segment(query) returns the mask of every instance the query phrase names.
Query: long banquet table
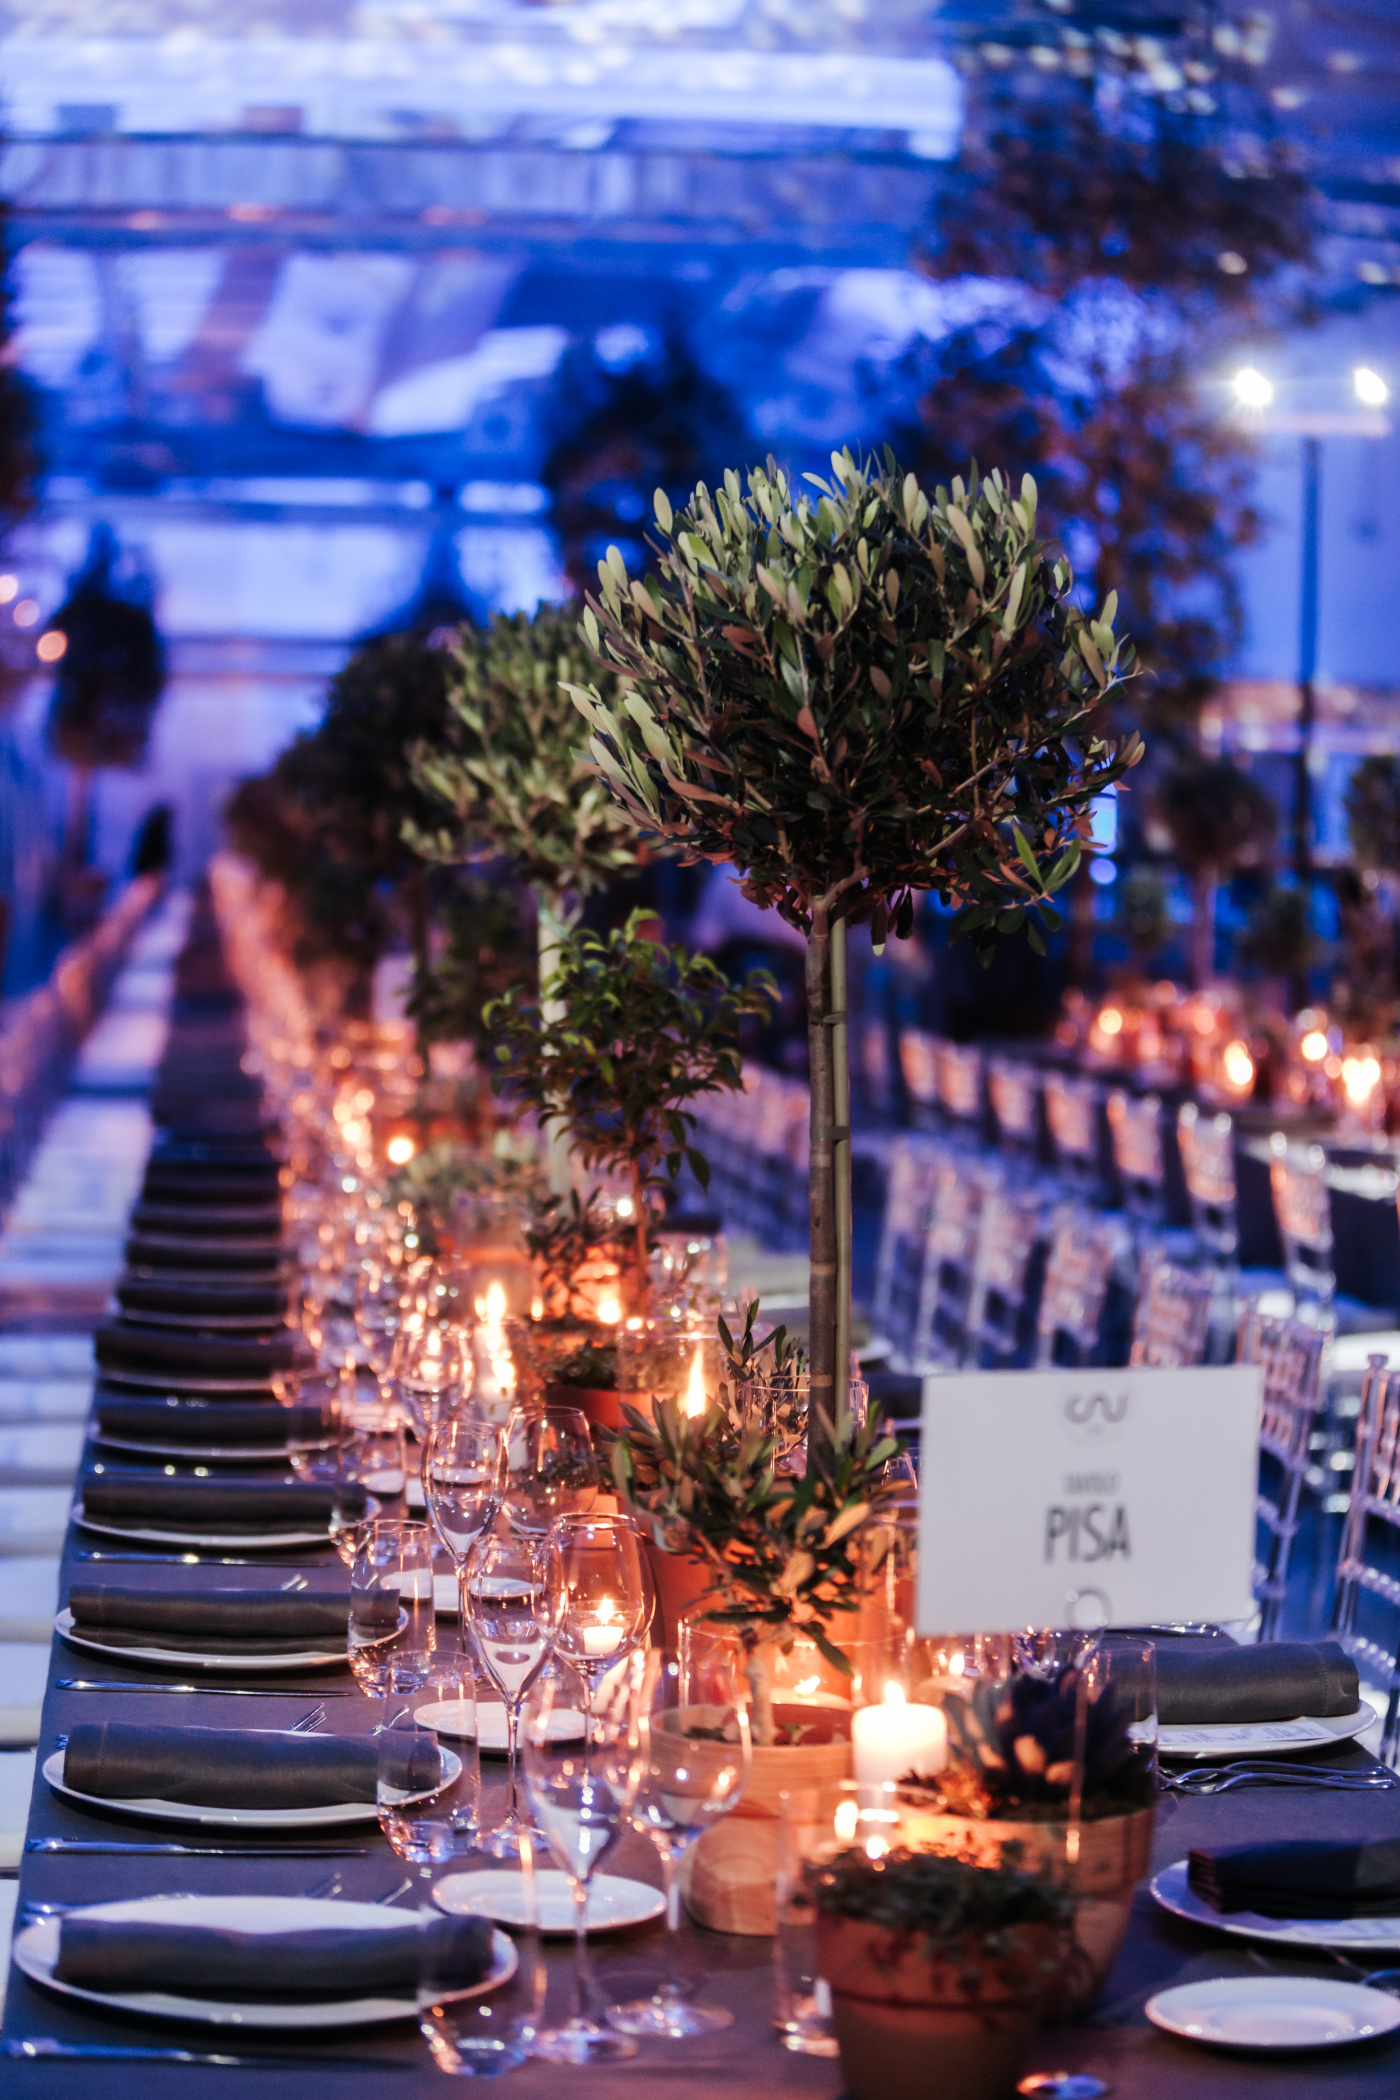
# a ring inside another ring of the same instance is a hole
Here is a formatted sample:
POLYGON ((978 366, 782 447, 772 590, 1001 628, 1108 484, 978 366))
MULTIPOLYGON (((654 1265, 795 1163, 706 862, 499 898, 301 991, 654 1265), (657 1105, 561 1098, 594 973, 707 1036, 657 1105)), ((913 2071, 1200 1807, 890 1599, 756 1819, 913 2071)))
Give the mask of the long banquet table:
MULTIPOLYGON (((295 2090, 309 2099, 364 2092, 411 2100, 439 2088, 443 2079, 412 2024, 300 2037, 117 2018, 34 1985, 12 1967, 6 2008, 0 2090, 54 2100, 100 2092, 108 2100, 175 2090, 194 2099, 295 2090), (268 2057, 268 2066, 164 2064, 141 2053, 175 2049, 268 2057), (8 2051, 47 2038, 62 2045, 132 2051, 129 2057, 27 2058, 8 2051)), ((1400 2081, 1400 2042, 1288 2059, 1231 2057, 1174 2040, 1148 2023, 1143 2006, 1153 1991, 1187 1980, 1262 1972, 1246 1943, 1178 1923, 1157 1907, 1143 1885, 1120 1959, 1093 2014, 1038 2036, 1028 2068, 1093 2070, 1126 2100, 1194 2100, 1233 2094, 1332 2096, 1391 2093, 1400 2081)), ((165 1892, 301 1894, 337 1867, 345 1897, 374 1901, 409 1874, 372 1823, 342 1834, 337 1843, 358 1848, 343 1858, 251 1857, 237 1841, 84 1811, 53 1794, 39 1772, 31 1811, 29 1838, 192 1842, 225 1846, 220 1857, 25 1852, 18 1924, 27 1905, 89 1902, 165 1892)), ((642 2043, 635 2059, 619 2066, 573 2071, 534 2061, 508 2075, 519 2100, 546 2100, 577 2084, 590 2093, 660 2083, 679 2100, 790 2094, 833 2100, 842 2087, 839 2063, 787 2053, 772 2030, 772 1943, 686 1928, 685 1961, 705 1978, 700 1995, 733 2011, 731 2027, 702 2041, 642 2043)), ((242 1727, 285 1727, 326 1696, 326 1729, 359 1732, 368 1718, 347 1667, 338 1666, 290 1678, 239 1678, 256 1697, 60 1689, 57 1678, 162 1683, 174 1674, 79 1651, 55 1637, 38 1764, 77 1721, 111 1719, 242 1727)), ((1400 1834, 1400 1792, 1359 1796, 1260 1788, 1202 1800, 1164 1794, 1159 1809, 1154 1868, 1182 1858, 1193 1844, 1353 1830, 1362 1800, 1368 1835, 1400 1834)), ((614 1999, 650 1990, 660 1970, 661 1927, 651 1926, 595 1941, 594 1964, 601 1992, 614 1999)), ((67 1537, 61 1595, 73 1579, 106 1571, 121 1582, 168 1583, 173 1569, 154 1561, 80 1559, 111 1546, 73 1527, 67 1537)), ((286 1553, 227 1575, 215 1564, 188 1565, 181 1580, 283 1586, 290 1580, 286 1553)), ((573 1957, 566 1941, 546 1941, 541 1959, 550 2015, 568 2014, 573 1957)), ((631 1836, 609 1868, 657 1883, 659 1867, 648 1841, 631 1836)), ((483 1820, 489 1824, 503 1809, 501 1763, 488 1760, 483 1772, 483 1820)), ((541 1981, 528 1940, 509 1997, 523 2008, 541 1981)), ((300 1568, 339 1568, 329 1547, 295 1554, 300 1568)), ((1302 1955, 1297 1971, 1337 1977, 1326 1957, 1302 1955)), ((936 2059, 930 2060, 929 2100, 945 2100, 936 2059)), ((1276 1974, 1291 1965, 1271 1952, 1261 1959, 1276 1974)), ((1366 1765, 1366 1752, 1330 1753, 1366 1765)))

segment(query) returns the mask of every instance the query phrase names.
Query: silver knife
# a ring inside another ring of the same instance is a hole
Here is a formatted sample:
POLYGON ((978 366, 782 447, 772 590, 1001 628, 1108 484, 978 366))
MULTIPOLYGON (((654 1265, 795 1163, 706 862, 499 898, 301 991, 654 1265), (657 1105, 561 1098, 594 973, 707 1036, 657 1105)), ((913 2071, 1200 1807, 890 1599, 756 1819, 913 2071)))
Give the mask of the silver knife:
POLYGON ((68 1838, 53 1836, 28 1838, 25 1848, 27 1853, 96 1855, 117 1854, 154 1856, 240 1857, 257 1858, 336 1858, 368 1855, 370 1846, 289 1845, 241 1847, 186 1844, 175 1842, 149 1842, 68 1838))
MULTIPOLYGON (((306 1686, 291 1690, 281 1688, 267 1689, 225 1686, 217 1683, 148 1683, 111 1680, 90 1680, 59 1678, 54 1681, 54 1688, 68 1691, 91 1692, 206 1694, 224 1697, 291 1698, 303 1699, 310 1695, 306 1686)), ((314 1689, 317 1697, 355 1697, 359 1688, 341 1687, 323 1687, 318 1684, 314 1689)))
POLYGON ((392 2058, 359 2060, 324 2056, 283 2057, 194 2051, 153 2046, 67 2043, 52 2037, 9 2038, 0 2045, 0 2053, 9 2059, 172 2063, 204 2067, 264 2068, 290 2070, 343 2066, 360 2070, 422 2070, 421 2062, 392 2058))

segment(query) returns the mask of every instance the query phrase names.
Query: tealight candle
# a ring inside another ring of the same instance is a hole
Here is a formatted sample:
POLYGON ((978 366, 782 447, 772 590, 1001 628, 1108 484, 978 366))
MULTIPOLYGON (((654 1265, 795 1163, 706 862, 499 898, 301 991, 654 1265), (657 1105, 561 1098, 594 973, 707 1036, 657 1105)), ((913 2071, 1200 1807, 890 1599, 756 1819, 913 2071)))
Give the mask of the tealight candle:
POLYGON ((911 1772, 921 1777, 932 1777, 944 1770, 947 1763, 947 1724, 941 1708, 907 1703, 901 1687, 894 1682, 886 1685, 883 1704, 857 1709, 852 1716, 852 1745, 855 1780, 863 1786, 897 1782, 911 1772))
POLYGON ((623 1641, 623 1628, 616 1621, 616 1609, 611 1598, 603 1598, 600 1603, 596 1621, 582 1627, 583 1652, 586 1657, 599 1658, 615 1655, 623 1641))

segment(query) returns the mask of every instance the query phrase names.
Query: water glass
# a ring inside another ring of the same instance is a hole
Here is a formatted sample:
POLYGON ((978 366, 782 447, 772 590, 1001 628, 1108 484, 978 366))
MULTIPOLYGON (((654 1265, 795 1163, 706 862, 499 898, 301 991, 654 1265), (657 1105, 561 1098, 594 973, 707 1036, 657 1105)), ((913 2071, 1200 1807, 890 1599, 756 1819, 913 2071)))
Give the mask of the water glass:
POLYGON ((541 1542, 559 1517, 590 1511, 597 1497, 601 1478, 586 1416, 579 1410, 566 1407, 547 1407, 533 1411, 516 1410, 507 1426, 507 1469, 504 1508, 508 1521, 517 1532, 541 1542))
POLYGON ((392 1382, 398 1399, 420 1440, 424 1440, 440 1415, 465 1402, 470 1389, 471 1364, 462 1336, 446 1326, 426 1322, 414 1328, 406 1325, 396 1344, 392 1366, 392 1382))
POLYGON ((379 1519, 368 1523, 351 1568, 349 1615, 349 1664, 361 1688, 379 1700, 416 1694, 430 1678, 436 1649, 431 1532, 424 1522, 379 1519))
POLYGON ((381 1830, 398 1857, 422 1866, 435 1867, 469 1850, 475 1841, 480 1809, 480 1772, 475 1737, 475 1683, 467 1658, 456 1655, 434 1669, 411 1705, 401 1705, 396 1697, 386 1701, 384 1719, 379 1729, 380 1767, 375 1799, 381 1830), (439 1739, 440 1778, 427 1788, 406 1784, 409 1744, 429 1732, 419 1717, 445 1707, 453 1710, 453 1727, 470 1731, 450 1741, 439 1739))
POLYGON ((491 1838, 491 1848, 503 1857, 519 1850, 522 1830, 517 1801, 518 1725, 521 1702, 543 1667, 548 1649, 548 1632, 544 1623, 544 1574, 540 1551, 531 1541, 508 1533, 483 1535, 472 1552, 460 1580, 465 1634, 488 1680, 501 1695, 506 1719, 509 1787, 507 1814, 491 1838))
POLYGON ((423 1454, 422 1475, 426 1505, 436 1531, 459 1568, 465 1564, 476 1541, 493 1526, 500 1509, 504 1490, 505 1444, 501 1429, 472 1415, 455 1414, 438 1421, 430 1431, 423 1454))
POLYGON ((596 1689, 599 1681, 642 1642, 651 1615, 652 1593, 637 1529, 629 1518, 618 1516, 565 1515, 552 1526, 545 1545, 544 1609, 554 1655, 596 1689))
POLYGON ((832 1997, 817 1968, 816 1908, 804 1877, 804 1865, 830 1847, 838 1789, 809 1788, 783 1792, 779 1798, 778 1867, 776 1889, 777 1932, 774 1945, 774 2024, 783 2047, 793 2053, 834 2058, 840 2050, 831 2025, 832 1997))

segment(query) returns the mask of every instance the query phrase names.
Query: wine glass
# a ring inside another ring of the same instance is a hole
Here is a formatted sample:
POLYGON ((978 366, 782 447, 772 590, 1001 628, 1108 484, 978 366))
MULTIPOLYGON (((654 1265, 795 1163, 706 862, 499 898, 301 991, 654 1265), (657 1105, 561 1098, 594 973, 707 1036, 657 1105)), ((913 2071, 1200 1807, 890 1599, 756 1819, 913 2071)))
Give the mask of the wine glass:
POLYGON ((390 1263, 371 1262, 364 1265, 356 1280, 354 1314, 356 1329, 370 1368, 382 1387, 390 1375, 395 1347, 403 1320, 404 1279, 399 1268, 390 1263))
POLYGON ((392 1373, 397 1395, 420 1440, 425 1440, 439 1413, 466 1399, 470 1384, 470 1362, 461 1336, 449 1328, 426 1322, 413 1331, 406 1325, 395 1348, 392 1373))
POLYGON ((582 1681, 556 1665, 538 1682, 525 1707, 522 1756, 526 1790, 533 1815, 557 1864, 569 1879, 574 1907, 577 2008, 573 2019, 535 2035, 532 2053, 548 2061, 579 2064, 613 2061, 636 2054, 637 2042, 608 2025, 596 2008, 587 1955, 587 1903, 589 1882, 597 1866, 614 1848, 627 1826, 641 1770, 641 1745, 631 1719, 629 1673, 621 1670, 590 1699, 582 1681), (582 1738, 556 1725, 555 1712, 583 1707, 587 1719, 582 1738))
POLYGON ((559 1517, 592 1509, 601 1479, 587 1419, 580 1410, 566 1407, 547 1407, 534 1411, 517 1410, 509 1419, 507 1430, 507 1475, 504 1508, 508 1521, 517 1532, 541 1542, 559 1517))
POLYGON ((660 1854, 666 1903, 667 1943, 666 1978, 649 1998, 610 2009, 610 2023, 624 2033, 681 2039, 715 2031, 732 2023, 728 2010, 693 2006, 677 1969, 680 1893, 675 1867, 709 1826, 737 1805, 746 1784, 751 1759, 747 1706, 739 1697, 696 1706, 685 1702, 677 1661, 653 1649, 633 1676, 634 1723, 641 1750, 639 1782, 632 1809, 633 1827, 652 1838, 660 1854))
POLYGON ((571 1514, 560 1517, 549 1531, 545 1549, 545 1615, 554 1655, 586 1680, 593 1695, 603 1678, 642 1643, 651 1612, 652 1596, 636 1528, 628 1517, 571 1514))
POLYGON ((489 1848, 500 1857, 520 1851, 522 1826, 517 1799, 518 1727, 521 1702, 544 1664, 548 1648, 548 1629, 541 1623, 544 1606, 544 1577, 540 1551, 532 1541, 507 1533, 500 1535, 488 1532, 479 1538, 462 1573, 460 1590, 466 1636, 471 1640, 486 1676, 502 1698, 506 1715, 509 1790, 507 1814, 492 1836, 489 1848))
POLYGON ((348 1661, 360 1689, 380 1700, 419 1691, 431 1674, 436 1644, 431 1537, 428 1525, 420 1521, 380 1520, 367 1524, 351 1567, 348 1628, 348 1661))
POLYGON ((432 1427, 424 1451, 422 1475, 427 1508, 435 1528, 460 1572, 480 1536, 491 1529, 500 1508, 504 1485, 505 1447, 501 1429, 472 1415, 458 1414, 439 1419, 432 1427))

